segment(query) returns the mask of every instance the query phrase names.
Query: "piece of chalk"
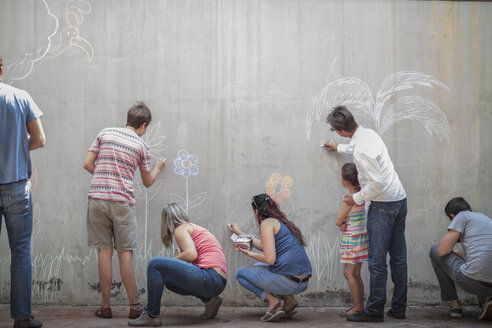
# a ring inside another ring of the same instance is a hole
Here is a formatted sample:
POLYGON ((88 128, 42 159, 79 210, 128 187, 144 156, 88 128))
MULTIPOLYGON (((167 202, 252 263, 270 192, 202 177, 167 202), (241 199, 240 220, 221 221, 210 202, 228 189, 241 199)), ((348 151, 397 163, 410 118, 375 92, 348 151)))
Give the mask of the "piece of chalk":
POLYGON ((323 148, 324 146, 324 144, 320 144, 322 145, 319 147, 323 148))

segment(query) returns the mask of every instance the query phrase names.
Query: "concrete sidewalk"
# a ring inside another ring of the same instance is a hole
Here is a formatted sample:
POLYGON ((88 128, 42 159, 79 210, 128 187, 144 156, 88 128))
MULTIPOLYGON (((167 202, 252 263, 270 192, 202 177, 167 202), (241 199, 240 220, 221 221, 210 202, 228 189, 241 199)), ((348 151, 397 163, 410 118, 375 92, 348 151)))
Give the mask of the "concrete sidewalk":
MULTIPOLYGON (((477 307, 464 307, 465 317, 461 319, 452 319, 446 315, 447 307, 439 306, 411 306, 408 310, 406 320, 399 320, 389 317, 385 317, 385 323, 354 323, 346 321, 340 314, 344 308, 332 307, 321 307, 317 308, 309 307, 299 308, 299 313, 289 320, 285 318, 275 323, 264 323, 259 320, 267 308, 253 307, 221 307, 217 318, 209 320, 200 320, 199 315, 204 309, 197 307, 170 307, 162 310, 161 315, 164 327, 249 327, 290 327, 294 328, 303 327, 355 327, 359 328, 372 327, 492 327, 492 322, 478 321, 477 317, 480 313, 477 307)), ((44 322, 44 327, 49 328, 128 327, 128 306, 112 306, 113 319, 101 319, 94 316, 95 306, 33 306, 33 315, 44 322)), ((0 304, 0 327, 13 327, 13 321, 10 317, 8 304, 0 304)))

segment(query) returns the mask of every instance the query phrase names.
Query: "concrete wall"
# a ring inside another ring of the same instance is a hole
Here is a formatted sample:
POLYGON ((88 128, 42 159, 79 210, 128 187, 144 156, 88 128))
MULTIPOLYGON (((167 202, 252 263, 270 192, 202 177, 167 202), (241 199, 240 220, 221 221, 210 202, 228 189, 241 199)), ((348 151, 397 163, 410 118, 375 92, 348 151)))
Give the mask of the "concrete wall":
MULTIPOLYGON (((319 147, 322 141, 334 137, 324 120, 331 106, 347 103, 361 124, 381 133, 408 195, 407 236, 410 304, 439 303, 437 282, 428 259, 428 248, 445 233, 448 222, 443 211, 444 204, 458 194, 468 199, 474 209, 492 216, 491 142, 492 138, 492 2, 404 1, 190 1, 91 1, 18 0, 0 2, 0 51, 7 69, 4 81, 28 90, 45 114, 42 119, 47 135, 47 148, 32 153, 34 172, 32 180, 35 209, 32 247, 33 267, 33 302, 40 304, 100 304, 96 252, 87 247, 86 207, 90 176, 81 166, 88 148, 101 128, 124 125, 128 108, 137 100, 144 100, 153 110, 153 121, 145 138, 153 150, 153 155, 167 157, 167 167, 154 186, 146 191, 138 180, 137 203, 140 245, 135 258, 139 294, 146 302, 146 265, 153 256, 170 254, 160 245, 160 210, 169 202, 178 201, 187 206, 193 221, 211 230, 224 245, 231 277, 224 293, 226 305, 256 305, 261 303, 233 279, 238 266, 253 262, 233 249, 225 223, 238 222, 257 232, 249 203, 252 196, 272 188, 285 212, 301 228, 309 243, 307 250, 315 270, 308 289, 300 298, 303 305, 337 305, 349 302, 349 291, 343 276, 338 251, 339 234, 334 223, 344 191, 339 182, 339 167, 351 158, 326 153, 319 147), (198 157, 198 174, 187 177, 172 163, 180 152, 198 157)), ((0 302, 9 302, 10 258, 5 227, 0 240, 0 302)), ((127 304, 115 257, 114 268, 113 303, 127 304)), ((165 304, 200 304, 195 298, 165 294, 165 304)), ((362 268, 368 291, 367 264, 362 268)), ((470 295, 464 295, 465 300, 474 301, 470 295)))

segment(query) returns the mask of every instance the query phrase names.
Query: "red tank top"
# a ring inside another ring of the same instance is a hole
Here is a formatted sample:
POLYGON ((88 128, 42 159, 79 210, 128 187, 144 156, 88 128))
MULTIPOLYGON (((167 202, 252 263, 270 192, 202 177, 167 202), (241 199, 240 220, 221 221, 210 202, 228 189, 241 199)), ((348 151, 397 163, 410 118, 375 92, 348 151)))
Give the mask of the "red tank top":
POLYGON ((220 268, 223 272, 228 273, 226 261, 223 249, 218 241, 215 236, 211 234, 208 230, 197 225, 190 223, 193 228, 193 231, 191 235, 193 241, 195 245, 198 257, 191 263, 201 268, 220 268))

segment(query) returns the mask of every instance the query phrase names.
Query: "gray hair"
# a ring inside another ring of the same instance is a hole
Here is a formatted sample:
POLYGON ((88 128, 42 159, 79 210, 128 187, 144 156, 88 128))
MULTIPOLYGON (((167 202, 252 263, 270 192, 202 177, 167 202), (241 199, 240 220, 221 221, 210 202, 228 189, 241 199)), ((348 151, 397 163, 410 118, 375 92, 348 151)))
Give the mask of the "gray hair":
POLYGON ((185 223, 189 223, 189 219, 186 213, 179 205, 175 203, 171 203, 166 206, 162 211, 161 232, 161 238, 164 245, 167 249, 171 246, 174 230, 180 225, 185 223))

